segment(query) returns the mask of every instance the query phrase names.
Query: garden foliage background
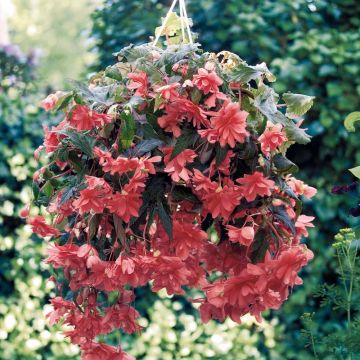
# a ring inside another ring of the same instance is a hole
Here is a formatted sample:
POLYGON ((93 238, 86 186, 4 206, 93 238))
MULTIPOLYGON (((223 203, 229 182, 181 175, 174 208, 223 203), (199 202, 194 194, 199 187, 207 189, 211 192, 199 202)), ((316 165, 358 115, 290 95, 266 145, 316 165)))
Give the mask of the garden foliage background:
MULTIPOLYGON (((330 244, 334 235, 342 227, 352 223, 348 213, 350 198, 335 197, 329 193, 333 185, 352 181, 351 174, 345 170, 360 162, 359 138, 348 134, 343 127, 343 120, 349 112, 359 110, 360 84, 360 3, 356 0, 304 0, 250 1, 188 0, 188 9, 200 42, 207 51, 229 50, 238 54, 251 65, 265 61, 278 78, 274 89, 280 92, 288 90, 316 96, 316 102, 306 121, 313 139, 311 145, 294 147, 289 157, 301 167, 301 179, 320 190, 314 200, 306 205, 316 217, 316 229, 311 232, 309 245, 317 255, 303 275, 305 284, 298 288, 280 311, 267 314, 265 323, 258 328, 247 318, 240 327, 228 322, 222 325, 201 325, 188 303, 182 299, 159 298, 145 289, 140 304, 144 324, 149 324, 141 336, 127 337, 127 348, 140 359, 312 359, 311 352, 304 348, 300 333, 302 326, 300 316, 305 312, 317 312, 318 333, 329 333, 339 325, 339 316, 326 307, 319 308, 319 301, 313 295, 317 286, 325 281, 331 283, 336 281, 330 244)), ((85 77, 85 65, 92 71, 97 71, 114 62, 112 53, 130 43, 145 43, 166 12, 170 1, 148 0, 106 0, 88 17, 98 1, 66 1, 56 7, 43 0, 32 2, 17 0, 13 2, 19 11, 10 19, 13 39, 27 52, 31 46, 43 47, 43 56, 40 60, 40 68, 36 69, 33 57, 19 54, 12 55, 0 47, 0 224, 0 353, 6 359, 76 359, 76 349, 65 343, 60 334, 46 325, 42 308, 52 290, 45 280, 49 270, 41 262, 45 247, 17 217, 18 210, 28 201, 31 191, 31 174, 36 166, 31 154, 41 141, 41 124, 54 121, 36 106, 49 88, 67 86, 61 81, 66 77, 85 77), (5 63, 15 65, 5 70, 5 63), (40 17, 28 17, 32 13, 40 17)))

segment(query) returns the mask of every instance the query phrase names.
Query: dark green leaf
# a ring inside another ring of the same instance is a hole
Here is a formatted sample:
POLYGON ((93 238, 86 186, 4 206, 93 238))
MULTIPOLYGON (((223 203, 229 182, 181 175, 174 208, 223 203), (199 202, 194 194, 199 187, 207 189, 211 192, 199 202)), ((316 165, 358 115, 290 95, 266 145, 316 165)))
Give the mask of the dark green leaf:
POLYGON ((189 188, 185 186, 177 185, 179 186, 175 186, 172 193, 172 196, 175 201, 183 201, 185 200, 196 203, 199 203, 199 199, 195 196, 189 188))
POLYGON ((149 140, 144 140, 137 145, 134 149, 131 149, 131 152, 132 156, 141 156, 148 152, 149 152, 157 148, 163 144, 163 141, 162 141, 158 139, 147 139, 149 140))
POLYGON ((105 75, 109 78, 119 81, 123 80, 122 79, 122 76, 120 72, 116 66, 117 65, 112 65, 114 66, 108 66, 105 71, 105 75))
POLYGON ((96 140, 83 133, 71 132, 65 132, 68 137, 70 141, 76 148, 80 150, 86 155, 91 158, 93 158, 93 149, 95 145, 96 141, 96 140))
POLYGON ((273 207, 273 210, 272 208, 274 218, 275 218, 279 221, 280 221, 291 231, 294 236, 296 235, 296 230, 294 221, 291 219, 285 209, 281 207, 273 207))
POLYGON ((134 118, 128 110, 126 110, 122 112, 120 116, 121 120, 120 146, 122 150, 124 150, 128 149, 132 144, 135 134, 135 128, 136 130, 134 118))
POLYGON ((170 239, 172 239, 173 235, 173 231, 172 220, 170 215, 170 211, 167 205, 165 210, 164 204, 166 201, 166 199, 162 200, 158 200, 157 205, 157 212, 159 216, 160 220, 164 227, 164 228, 170 239))
POLYGON ((102 216, 101 214, 96 214, 92 216, 89 222, 89 239, 90 241, 97 232, 102 216))
POLYGON ((219 143, 218 145, 217 143, 215 152, 216 154, 216 165, 217 167, 221 165, 221 164, 224 160, 227 154, 228 150, 228 146, 226 145, 225 147, 221 147, 219 143))
POLYGON ((117 238, 120 242, 123 247, 127 249, 128 246, 126 240, 126 235, 125 230, 123 225, 123 221, 115 214, 113 214, 113 218, 115 231, 117 238))
POLYGON ((184 150, 192 146, 196 141, 199 137, 199 135, 195 132, 186 132, 177 139, 177 140, 173 151, 170 160, 174 158, 184 150))
POLYGON ((262 261, 269 246, 269 242, 266 238, 266 232, 262 229, 261 229, 256 232, 255 238, 251 246, 251 253, 250 257, 253 263, 257 263, 262 261))
POLYGON ((280 154, 276 154, 273 159, 274 165, 276 167, 277 173, 282 174, 293 174, 297 172, 298 170, 298 166, 284 156, 280 154))
POLYGON ((72 198, 75 194, 77 189, 75 188, 77 187, 66 187, 63 193, 59 204, 60 206, 65 203, 72 198))

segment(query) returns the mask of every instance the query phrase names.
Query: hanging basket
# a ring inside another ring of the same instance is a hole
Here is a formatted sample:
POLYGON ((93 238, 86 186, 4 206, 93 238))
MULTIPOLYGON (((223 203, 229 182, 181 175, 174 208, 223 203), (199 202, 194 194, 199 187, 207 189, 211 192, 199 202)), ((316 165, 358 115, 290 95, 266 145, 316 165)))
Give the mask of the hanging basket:
POLYGON ((175 0, 152 43, 134 47, 130 46, 117 53, 118 62, 91 78, 89 86, 73 81, 73 91, 54 93, 42 102, 45 109, 64 112, 65 118, 55 128, 45 130, 45 141, 35 155, 45 152, 50 160, 34 176, 34 204, 46 207, 48 216, 32 216, 24 212, 35 233, 54 240, 46 261, 55 268, 57 296, 51 300, 53 311, 48 315, 52 324, 62 320, 72 328, 65 333, 73 343, 81 346, 84 359, 129 359, 133 358, 118 348, 96 342, 95 338, 118 329, 131 333, 142 329, 136 320, 140 316, 135 308, 135 289, 150 283, 153 292, 165 289, 168 294, 184 294, 187 289, 197 289, 202 295, 190 300, 198 305, 202 321, 231 319, 239 323, 244 314, 253 314, 259 322, 265 309, 278 309, 287 298, 291 288, 302 283, 298 273, 314 255, 300 242, 314 218, 301 214, 301 196, 311 198, 317 191, 291 175, 298 169, 286 156, 286 150, 294 143, 306 144, 310 138, 301 127, 301 118, 312 105, 313 97, 289 93, 284 94, 279 104, 279 97, 268 84, 276 80, 264 63, 252 67, 235 55, 228 52, 217 54, 203 52, 199 44, 194 43, 184 1, 180 1, 180 18, 173 11, 175 0))

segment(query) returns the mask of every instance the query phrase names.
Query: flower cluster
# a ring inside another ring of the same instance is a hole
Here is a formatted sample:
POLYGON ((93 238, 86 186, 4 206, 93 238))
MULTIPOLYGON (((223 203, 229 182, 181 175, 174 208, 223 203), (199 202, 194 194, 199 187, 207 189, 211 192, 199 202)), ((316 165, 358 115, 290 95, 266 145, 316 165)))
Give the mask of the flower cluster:
POLYGON ((289 290, 302 282, 298 274, 313 256, 301 240, 312 226, 312 217, 301 214, 301 196, 312 198, 317 190, 292 177, 296 167, 285 155, 286 149, 294 142, 306 142, 308 137, 295 120, 285 117, 283 103, 278 110, 276 94, 264 82, 268 72, 266 67, 251 67, 241 61, 229 63, 213 54, 203 54, 196 45, 169 46, 166 50, 145 45, 126 48, 119 53, 119 62, 92 78, 90 86, 74 83, 74 90, 66 93, 58 92, 43 101, 43 108, 64 111, 64 119, 57 127, 45 130, 45 142, 35 154, 44 149, 49 158, 49 163, 34 175, 35 203, 47 206, 48 216, 27 217, 34 232, 45 238, 52 237, 55 241, 49 248, 47 261, 60 275, 55 279, 58 296, 51 301, 54 310, 48 315, 52 324, 61 320, 71 328, 66 333, 73 343, 81 345, 84 359, 132 359, 119 348, 96 342, 97 336, 107 334, 118 328, 130 334, 141 329, 137 321, 139 314, 133 306, 135 289, 150 283, 153 291, 166 290, 168 294, 184 294, 187 287, 202 290, 203 297, 191 300, 199 305, 202 321, 232 319, 239 323, 243 315, 250 313, 260 321, 262 312, 267 309, 278 309, 289 296, 289 290))

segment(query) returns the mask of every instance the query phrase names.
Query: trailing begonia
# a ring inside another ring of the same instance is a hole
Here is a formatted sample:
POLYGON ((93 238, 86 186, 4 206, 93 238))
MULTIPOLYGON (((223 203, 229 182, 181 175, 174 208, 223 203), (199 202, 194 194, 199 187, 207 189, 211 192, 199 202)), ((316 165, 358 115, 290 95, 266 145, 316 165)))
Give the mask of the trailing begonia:
POLYGON ((51 300, 53 310, 48 317, 53 324, 62 321, 71 327, 65 334, 83 349, 83 359, 129 359, 133 358, 120 349, 97 341, 97 337, 119 329, 131 334, 142 329, 137 322, 139 314, 134 307, 135 289, 150 283, 153 291, 166 290, 168 294, 184 294, 188 288, 198 289, 204 295, 192 300, 199 307, 202 321, 231 319, 239 323, 243 315, 252 314, 261 322, 261 313, 268 309, 278 309, 288 297, 292 288, 302 283, 298 273, 314 255, 301 242, 301 236, 307 236, 313 218, 302 213, 300 196, 312 197, 317 190, 292 177, 297 168, 286 156, 286 150, 294 143, 306 144, 310 138, 300 126, 302 120, 293 114, 302 113, 308 97, 292 94, 278 104, 279 97, 267 83, 275 79, 264 64, 250 66, 234 54, 223 52, 218 55, 202 51, 199 45, 170 45, 164 49, 148 44, 124 48, 117 55, 119 62, 91 78, 89 86, 73 81, 73 91, 51 95, 43 104, 45 108, 64 112, 63 122, 51 129, 46 128, 43 148, 50 160, 34 177, 34 203, 48 207, 48 216, 29 217, 28 221, 35 233, 52 240, 46 262, 56 268, 57 297, 51 300))

